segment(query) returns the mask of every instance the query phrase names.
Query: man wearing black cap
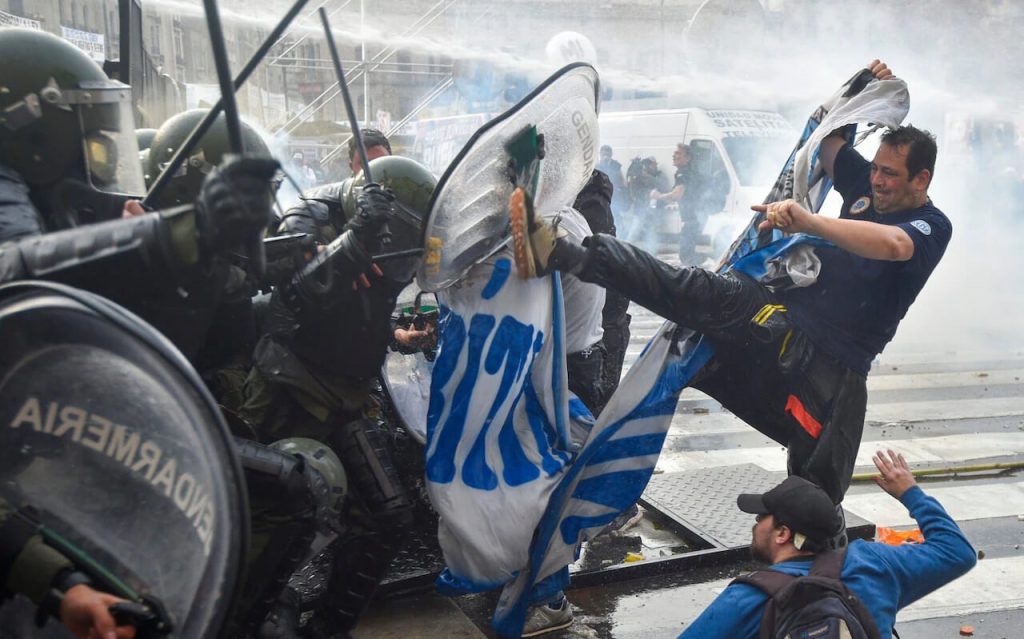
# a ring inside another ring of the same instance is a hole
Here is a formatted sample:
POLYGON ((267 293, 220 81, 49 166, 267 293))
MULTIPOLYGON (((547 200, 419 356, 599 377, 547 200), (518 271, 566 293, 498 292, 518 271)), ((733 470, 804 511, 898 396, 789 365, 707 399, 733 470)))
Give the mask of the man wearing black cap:
MULTIPOLYGON (((890 639, 897 611, 968 572, 976 563, 975 551, 954 521, 934 498, 928 496, 918 487, 903 456, 890 450, 886 454, 878 450, 873 460, 880 473, 874 481, 886 492, 903 503, 917 523, 926 541, 920 544, 895 547, 880 543, 855 540, 849 545, 840 576, 841 581, 859 598, 875 621, 882 639, 890 639)), ((757 516, 752 532, 751 552, 754 558, 771 564, 771 569, 795 576, 806 575, 816 554, 825 550, 844 523, 828 495, 814 484, 797 476, 790 476, 776 487, 762 494, 741 494, 737 501, 739 509, 757 516)), ((744 583, 733 583, 728 586, 681 635, 680 639, 702 638, 755 639, 769 595, 754 586, 744 583)))
POLYGON ((752 539, 751 552, 754 559, 772 564, 777 563, 781 552, 783 562, 791 556, 812 555, 816 551, 826 550, 844 526, 843 520, 825 493, 813 483, 794 475, 789 477, 776 487, 763 494, 740 494, 736 502, 740 510, 757 516, 752 539), (779 547, 772 544, 773 535, 782 525, 789 529, 792 543, 779 547))

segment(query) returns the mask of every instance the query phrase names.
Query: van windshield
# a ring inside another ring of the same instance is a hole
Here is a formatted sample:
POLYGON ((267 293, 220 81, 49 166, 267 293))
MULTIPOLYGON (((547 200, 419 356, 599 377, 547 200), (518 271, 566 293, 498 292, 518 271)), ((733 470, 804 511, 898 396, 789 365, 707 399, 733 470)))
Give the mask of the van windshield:
POLYGON ((777 137, 765 137, 746 136, 742 137, 722 137, 722 143, 735 169, 739 183, 743 186, 769 186, 773 184, 787 159, 791 150, 785 138, 777 137))

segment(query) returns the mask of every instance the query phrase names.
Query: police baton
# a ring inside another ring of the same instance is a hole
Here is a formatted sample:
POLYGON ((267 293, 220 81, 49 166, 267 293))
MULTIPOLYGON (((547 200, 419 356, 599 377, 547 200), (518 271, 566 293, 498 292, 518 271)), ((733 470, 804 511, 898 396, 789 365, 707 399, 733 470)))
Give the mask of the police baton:
MULTIPOLYGON (((241 133, 241 128, 236 99, 223 32, 216 0, 203 0, 208 24, 213 55, 220 88, 231 153, 241 158, 244 151, 241 133)), ((253 237, 247 238, 245 248, 249 266, 249 272, 258 280, 262 278, 266 268, 266 258, 261 233, 253 233, 253 237)))
MULTIPOLYGON (((326 10, 321 6, 318 10, 324 30, 326 40, 338 80, 344 102, 348 115, 352 134, 357 146, 361 161, 364 178, 364 184, 370 184, 372 180, 369 162, 348 86, 330 27, 326 10)), ((365 290, 360 290, 363 314, 366 321, 371 321, 371 312, 368 299, 365 290)), ((390 241, 390 231, 386 223, 381 226, 379 234, 382 246, 386 246, 390 241)))
MULTIPOLYGON (((156 197, 162 192, 178 169, 212 125, 225 106, 223 96, 214 105, 175 152, 165 167, 157 177, 142 201, 143 206, 151 206, 156 197)), ((270 33, 235 79, 233 85, 234 91, 238 90, 251 75, 270 49, 275 45, 297 15, 308 2, 308 0, 297 0, 270 33)))

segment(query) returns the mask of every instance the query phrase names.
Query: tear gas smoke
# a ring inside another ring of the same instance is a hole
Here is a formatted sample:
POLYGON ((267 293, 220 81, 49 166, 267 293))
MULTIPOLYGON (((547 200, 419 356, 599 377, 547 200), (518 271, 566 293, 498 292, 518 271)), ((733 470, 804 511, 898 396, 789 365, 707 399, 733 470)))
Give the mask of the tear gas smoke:
MULTIPOLYGON (((537 3, 518 0, 392 4, 379 0, 311 2, 307 16, 322 3, 330 10, 340 42, 395 46, 413 54, 436 55, 527 78, 529 89, 558 65, 545 58, 545 44, 560 31, 576 31, 593 41, 605 91, 602 111, 694 106, 773 110, 781 113, 796 127, 844 81, 872 58, 885 59, 909 85, 913 104, 907 121, 936 133, 939 146, 938 168, 929 194, 955 225, 947 254, 907 317, 882 361, 903 350, 1019 352, 1024 349, 1024 289, 1015 280, 1024 263, 1019 244, 1024 234, 1024 114, 1019 106, 1024 70, 1007 62, 1024 58, 1024 42, 1018 35, 1024 24, 1024 5, 1013 3, 965 3, 949 0, 881 4, 868 0, 835 4, 798 0, 728 1, 654 0, 537 3), (415 28, 417 18, 429 11, 437 17, 415 28)), ((244 22, 267 30, 292 2, 287 0, 223 1, 224 22, 244 22)), ((499 99, 485 106, 456 98, 433 110, 432 115, 456 115, 468 111, 499 112, 510 104, 499 99)), ((199 0, 161 0, 145 4, 158 10, 202 15, 199 0)), ((289 36, 323 39, 313 18, 303 18, 289 36)), ((778 167, 784 157, 764 160, 778 167)), ((874 151, 866 144, 861 151, 870 157, 874 151)), ((837 210, 834 196, 825 210, 837 210)), ((485 73, 478 81, 494 83, 485 73)))

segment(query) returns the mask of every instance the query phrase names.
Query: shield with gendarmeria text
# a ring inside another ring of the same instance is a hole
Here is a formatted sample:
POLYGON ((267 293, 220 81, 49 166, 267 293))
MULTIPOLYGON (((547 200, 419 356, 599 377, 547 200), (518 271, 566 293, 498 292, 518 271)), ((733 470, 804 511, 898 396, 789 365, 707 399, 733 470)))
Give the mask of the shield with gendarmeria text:
POLYGON ((0 287, 0 515, 23 518, 37 527, 45 542, 65 555, 100 588, 146 605, 154 617, 150 627, 182 637, 219 636, 237 589, 248 538, 248 518, 243 479, 223 418, 196 372, 170 342, 137 316, 104 298, 74 288, 46 282, 18 282, 0 287))

